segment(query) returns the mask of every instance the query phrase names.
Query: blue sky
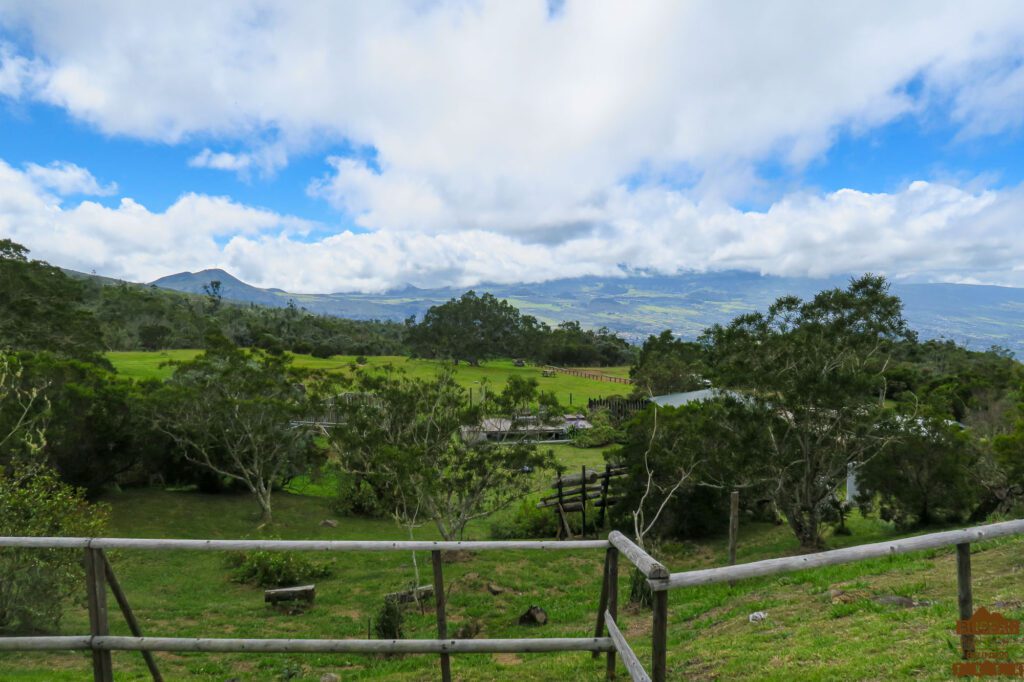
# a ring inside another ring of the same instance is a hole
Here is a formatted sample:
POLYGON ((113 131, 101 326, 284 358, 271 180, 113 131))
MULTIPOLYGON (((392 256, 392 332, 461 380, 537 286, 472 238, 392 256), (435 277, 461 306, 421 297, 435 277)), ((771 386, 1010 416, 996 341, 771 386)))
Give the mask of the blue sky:
POLYGON ((480 2, 338 4, 258 2, 198 3, 183 10, 146 2, 85 5, 0 0, 0 230, 56 264, 144 281, 177 271, 221 266, 256 284, 300 291, 379 290, 404 286, 452 286, 651 271, 744 269, 779 275, 820 276, 874 270, 904 280, 978 282, 1024 286, 1024 246, 1019 238, 1024 202, 1024 7, 1018 3, 883 3, 733 6, 715 2, 612 3, 480 2))

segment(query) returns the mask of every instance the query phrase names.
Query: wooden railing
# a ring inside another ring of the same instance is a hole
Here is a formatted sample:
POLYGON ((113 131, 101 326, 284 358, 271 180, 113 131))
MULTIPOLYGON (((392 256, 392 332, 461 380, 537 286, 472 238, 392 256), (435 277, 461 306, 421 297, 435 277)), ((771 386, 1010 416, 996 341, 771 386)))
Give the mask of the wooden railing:
POLYGON ((614 376, 602 373, 572 368, 566 368, 548 365, 543 368, 552 371, 588 379, 629 385, 632 384, 632 380, 628 378, 614 376))
MULTIPOLYGON (((633 681, 665 682, 667 675, 668 594, 671 590, 772 575, 944 547, 956 547, 959 615, 963 621, 973 616, 970 544, 1024 533, 1024 519, 804 555, 773 559, 725 567, 673 573, 623 534, 613 530, 606 540, 441 542, 419 541, 298 541, 0 537, 0 547, 81 549, 85 553, 90 635, 0 637, 0 651, 92 650, 94 681, 109 682, 113 679, 110 651, 142 651, 154 680, 162 680, 150 651, 325 653, 395 653, 440 655, 441 680, 451 681, 450 654, 588 651, 596 658, 606 653, 606 678, 613 679, 618 655, 633 681), (431 551, 438 630, 438 639, 412 640, 315 639, 237 639, 144 637, 103 550, 109 549, 229 551, 431 551), (448 639, 442 560, 442 551, 541 550, 572 550, 605 549, 605 559, 594 636, 590 638, 490 639, 448 639), (621 552, 645 577, 652 590, 651 666, 649 675, 618 628, 618 557, 621 552), (129 625, 132 636, 109 636, 106 590, 110 587, 129 625)), ((963 634, 960 640, 966 657, 974 650, 973 635, 963 634)))

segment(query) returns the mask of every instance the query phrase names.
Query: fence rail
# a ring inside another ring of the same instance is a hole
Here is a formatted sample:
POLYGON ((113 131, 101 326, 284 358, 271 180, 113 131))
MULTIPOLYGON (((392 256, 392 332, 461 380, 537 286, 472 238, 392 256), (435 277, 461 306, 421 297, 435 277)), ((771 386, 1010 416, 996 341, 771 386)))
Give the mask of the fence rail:
MULTIPOLYGON (((183 540, 176 539, 0 537, 0 547, 81 549, 85 554, 91 635, 16 637, 0 638, 0 651, 92 650, 94 681, 113 682, 111 651, 140 651, 145 656, 154 680, 162 680, 150 651, 326 653, 396 653, 440 655, 442 681, 451 681, 449 654, 546 652, 565 651, 605 653, 608 680, 614 678, 617 653, 633 680, 664 682, 667 678, 668 595, 671 590, 796 571, 944 547, 956 547, 958 604, 961 621, 973 617, 970 544, 1024 533, 1024 519, 792 557, 779 558, 719 568, 673 573, 623 534, 612 530, 607 540, 555 541, 491 541, 469 542, 388 541, 183 540), (107 549, 173 550, 364 551, 431 551, 433 563, 439 638, 415 640, 308 639, 238 639, 143 637, 103 551, 107 549), (568 638, 462 640, 448 638, 441 556, 442 550, 574 550, 578 549, 605 549, 604 569, 594 637, 568 638), (618 557, 621 552, 646 578, 653 591, 650 675, 643 667, 617 626, 618 582, 618 557), (111 587, 135 637, 110 636, 107 628, 106 587, 111 587)), ((970 658, 974 652, 974 634, 961 634, 963 657, 970 658)))
POLYGON ((614 376, 598 372, 547 365, 544 369, 570 375, 593 380, 630 385, 632 384, 632 380, 627 378, 614 376))

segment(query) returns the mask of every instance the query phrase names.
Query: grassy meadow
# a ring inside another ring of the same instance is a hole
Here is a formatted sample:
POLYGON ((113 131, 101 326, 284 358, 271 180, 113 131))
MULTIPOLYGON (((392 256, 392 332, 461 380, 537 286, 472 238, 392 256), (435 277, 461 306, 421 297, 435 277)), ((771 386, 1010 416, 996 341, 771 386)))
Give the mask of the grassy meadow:
MULTIPOLYGON (((761 579, 671 592, 668 660, 671 679, 827 680, 948 679, 956 654, 956 588, 954 552, 939 550, 761 579), (873 596, 903 595, 928 605, 907 609, 875 603, 873 596), (747 614, 759 610, 769 613, 766 623, 749 624, 747 614), (841 598, 833 599, 829 590, 844 590, 841 598)), ((109 556, 146 634, 157 636, 363 638, 385 595, 415 583, 411 553, 347 553, 311 555, 334 570, 329 578, 317 580, 316 606, 294 616, 265 606, 260 589, 232 582, 223 554, 185 551, 146 552, 121 550, 109 556)), ((481 627, 478 638, 581 636, 592 635, 601 577, 601 550, 564 552, 479 552, 445 565, 451 632, 475 620, 481 627), (516 625, 517 619, 532 603, 544 607, 551 621, 541 629, 516 625), (497 585, 504 591, 494 596, 487 586, 497 585)), ((112 509, 110 535, 133 537, 316 539, 405 539, 405 533, 390 520, 339 518, 330 510, 330 486, 309 486, 302 492, 276 495, 274 525, 257 529, 255 504, 248 496, 142 489, 114 493, 103 499, 112 509), (319 525, 327 517, 340 521, 336 529, 319 525)), ((166 679, 235 680, 316 680, 330 671, 345 679, 434 680, 438 677, 436 655, 389 657, 305 654, 156 654, 166 679)), ((464 655, 452 657, 456 680, 601 680, 605 665, 584 653, 509 655, 464 655)), ((1001 540, 974 546, 975 605, 995 608, 1010 618, 1024 618, 1024 540, 1001 540)), ((86 680, 90 663, 85 652, 0 654, 0 680, 86 680)), ((797 545, 787 527, 747 522, 740 527, 740 562, 794 553, 797 545)), ((724 537, 662 547, 658 554, 672 570, 724 565, 727 550, 724 537)), ((642 660, 649 660, 650 612, 626 605, 628 565, 622 562, 620 626, 642 660)), ((855 535, 829 537, 832 548, 876 541, 897 535, 888 524, 854 515, 849 524, 855 535)), ((406 612, 405 633, 409 639, 435 636, 434 611, 428 606, 423 614, 413 607, 406 612)), ((147 679, 143 661, 136 652, 114 652, 117 680, 147 679)), ((83 634, 88 628, 83 596, 70 605, 61 629, 64 634, 83 634)), ((561 447, 555 452, 568 465, 601 462, 601 451, 561 447)), ((429 553, 418 553, 420 584, 430 583, 429 553)), ((467 540, 487 538, 488 521, 472 524, 467 540)), ((114 610, 110 621, 113 634, 129 634, 114 610)), ((428 525, 414 531, 417 538, 436 539, 436 531, 428 525)), ((1020 661, 1024 646, 1010 651, 1020 661)))
MULTIPOLYGON (((673 591, 669 598, 669 679, 810 680, 948 680, 958 656, 955 552, 950 548, 739 582, 673 591), (876 601, 891 596, 912 598, 918 606, 906 609, 876 601), (747 619, 753 611, 766 611, 768 620, 755 624, 747 619)), ((387 594, 417 583, 412 553, 318 553, 310 557, 332 568, 330 577, 316 579, 316 605, 294 615, 263 604, 263 589, 233 582, 223 553, 121 550, 108 554, 146 635, 180 637, 365 638, 387 594)), ((563 552, 489 551, 456 557, 444 565, 451 637, 464 625, 479 625, 478 638, 592 637, 600 587, 603 550, 563 552), (534 603, 546 609, 550 623, 537 629, 517 625, 517 618, 534 603)), ((108 535, 127 537, 310 539, 331 540, 409 539, 392 520, 342 517, 333 512, 334 480, 301 478, 274 496, 274 524, 259 528, 256 503, 247 495, 208 495, 193 491, 140 488, 111 492, 100 499, 112 509, 108 535), (337 519, 337 528, 320 525, 324 519, 337 519)), ((346 654, 244 654, 156 653, 158 662, 167 680, 317 680, 328 672, 347 680, 438 680, 437 655, 373 656, 346 654)), ((604 680, 604 663, 585 653, 455 655, 451 663, 456 680, 604 680)), ((974 607, 985 606, 1010 618, 1024 619, 1024 537, 974 544, 974 607)), ((86 652, 0 652, 0 680, 41 682, 90 680, 90 658, 86 652)), ((512 372, 533 376, 564 399, 614 394, 627 386, 563 375, 544 379, 536 367, 517 368, 509 361, 495 361, 478 368, 459 366, 458 379, 469 388, 486 379, 496 391, 512 372)), ((788 527, 746 521, 740 526, 739 562, 796 554, 797 543, 788 527)), ((727 547, 723 536, 661 546, 653 552, 673 571, 726 565, 727 547)), ((646 665, 650 657, 651 612, 627 604, 629 563, 620 559, 620 628, 646 665)), ((137 378, 167 376, 171 370, 160 363, 192 357, 198 350, 159 353, 112 353, 108 356, 123 376, 137 378)), ((854 513, 847 523, 853 534, 826 538, 831 549, 901 536, 893 525, 854 513)), ((560 445, 553 448, 558 461, 569 471, 604 463, 603 450, 560 445)), ((405 637, 431 639, 437 632, 432 605, 406 610, 405 637)), ((83 589, 69 604, 59 634, 85 634, 89 629, 83 589)), ((113 653, 117 680, 147 680, 142 656, 133 652, 113 653)), ((421 377, 435 371, 437 363, 398 357, 368 359, 372 367, 392 362, 421 377)), ((295 357, 298 365, 345 372, 354 358, 295 357)), ((492 519, 471 523, 466 539, 487 539, 492 519)), ((429 553, 418 553, 419 584, 431 583, 429 553)), ((111 633, 130 634, 111 602, 111 633)), ((1024 642, 1019 637, 1009 648, 1010 660, 1024 661, 1024 642)), ((437 531, 427 523, 413 532, 416 539, 438 539, 437 531)), ((538 491, 550 476, 536 474, 538 491)), ((619 678, 627 678, 620 661, 619 678)))
MULTIPOLYGON (((537 378, 542 390, 553 391, 563 405, 585 406, 587 399, 628 394, 632 388, 628 385, 562 374, 544 378, 541 366, 516 367, 511 359, 489 361, 477 367, 461 363, 456 367, 456 379, 476 396, 484 384, 489 391, 501 391, 510 375, 537 378)), ((132 379, 167 378, 174 372, 169 362, 190 360, 202 351, 192 349, 185 350, 108 352, 106 356, 121 376, 132 379)), ((435 360, 413 359, 402 356, 368 356, 367 367, 378 368, 390 365, 404 369, 410 376, 424 378, 432 377, 444 363, 435 360)), ((294 354, 295 366, 332 372, 347 372, 355 362, 355 356, 335 356, 323 359, 301 354, 294 354)), ((611 376, 628 377, 629 367, 594 368, 590 370, 611 376)))

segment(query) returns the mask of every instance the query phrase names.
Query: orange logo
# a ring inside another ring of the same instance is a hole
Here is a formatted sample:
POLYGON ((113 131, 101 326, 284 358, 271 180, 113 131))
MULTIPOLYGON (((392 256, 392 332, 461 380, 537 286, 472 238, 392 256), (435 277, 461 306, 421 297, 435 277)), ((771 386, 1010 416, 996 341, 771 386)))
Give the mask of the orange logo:
POLYGON ((1024 677, 1024 663, 1010 661, 1007 646, 1009 637, 1021 635, 1021 622, 990 611, 981 607, 969 619, 957 621, 956 632, 961 636, 964 661, 953 664, 953 675, 960 677, 977 677, 1000 676, 1024 677), (989 637, 988 646, 981 648, 976 647, 975 635, 989 637))
POLYGON ((1001 614, 989 612, 986 608, 981 607, 967 620, 961 620, 957 622, 956 630, 958 634, 979 635, 1020 635, 1021 621, 1007 618, 1001 614))

